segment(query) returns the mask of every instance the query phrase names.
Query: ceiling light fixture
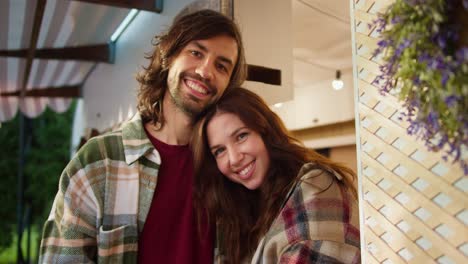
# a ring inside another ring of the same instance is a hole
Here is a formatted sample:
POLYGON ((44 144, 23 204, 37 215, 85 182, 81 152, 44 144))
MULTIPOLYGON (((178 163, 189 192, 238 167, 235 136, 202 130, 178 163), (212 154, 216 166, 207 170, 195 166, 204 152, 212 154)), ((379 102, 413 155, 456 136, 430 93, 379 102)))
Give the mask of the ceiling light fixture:
POLYGON ((332 86, 334 90, 341 90, 344 86, 344 84, 342 80, 341 79, 341 72, 342 71, 338 70, 336 72, 336 77, 332 82, 332 86))
POLYGON ((111 39, 112 42, 115 42, 125 30, 127 26, 131 23, 138 13, 139 11, 136 9, 131 9, 131 10, 122 22, 118 27, 114 33, 112 34, 111 39))
POLYGON ((280 108, 281 108, 283 104, 284 103, 277 103, 273 105, 275 106, 273 107, 280 108))

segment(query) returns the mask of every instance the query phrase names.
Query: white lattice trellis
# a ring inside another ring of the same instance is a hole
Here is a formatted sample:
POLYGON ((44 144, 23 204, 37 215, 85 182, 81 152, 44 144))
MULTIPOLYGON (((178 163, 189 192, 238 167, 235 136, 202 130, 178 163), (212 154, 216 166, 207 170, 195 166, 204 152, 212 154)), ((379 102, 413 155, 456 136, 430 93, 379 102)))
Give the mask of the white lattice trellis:
POLYGON ((382 96, 372 82, 380 72, 379 67, 381 60, 372 56, 380 37, 369 24, 377 17, 377 13, 382 11, 394 1, 388 0, 354 0, 352 12, 354 16, 354 60, 357 91, 358 134, 361 143, 358 154, 360 162, 360 180, 362 195, 361 207, 364 225, 360 228, 364 239, 363 257, 367 263, 468 263, 468 180, 458 165, 443 160, 440 153, 428 152, 424 143, 406 133, 407 123, 398 118, 402 109, 401 103, 392 95, 382 96))

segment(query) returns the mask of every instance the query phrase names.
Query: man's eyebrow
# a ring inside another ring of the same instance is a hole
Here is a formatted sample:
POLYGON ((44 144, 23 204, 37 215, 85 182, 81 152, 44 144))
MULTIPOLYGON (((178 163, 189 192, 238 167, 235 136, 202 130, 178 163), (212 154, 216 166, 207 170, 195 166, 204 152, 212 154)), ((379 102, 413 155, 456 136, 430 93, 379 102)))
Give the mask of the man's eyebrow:
MULTIPOLYGON (((232 67, 235 64, 231 61, 232 60, 224 56, 219 56, 218 58, 222 61, 228 64, 232 67)), ((208 48, 204 46, 204 45, 197 41, 192 42, 200 49, 205 52, 208 52, 208 48)))
POLYGON ((206 52, 209 50, 203 45, 197 41, 192 42, 200 49, 206 52))

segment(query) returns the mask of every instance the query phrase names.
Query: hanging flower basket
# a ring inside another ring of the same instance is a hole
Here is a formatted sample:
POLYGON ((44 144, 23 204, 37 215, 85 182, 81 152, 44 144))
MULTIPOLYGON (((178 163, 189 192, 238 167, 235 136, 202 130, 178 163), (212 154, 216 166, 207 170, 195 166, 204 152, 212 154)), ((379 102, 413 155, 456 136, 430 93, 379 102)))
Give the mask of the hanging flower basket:
POLYGON ((468 0, 397 0, 383 13, 378 15, 378 19, 373 24, 382 37, 373 55, 382 57, 381 73, 372 83, 380 88, 381 93, 388 93, 397 94, 404 103, 405 110, 400 116, 411 123, 406 132, 423 139, 429 150, 434 151, 444 151, 444 159, 451 157, 454 162, 459 162, 463 169, 465 175, 468 175, 468 162, 463 153, 467 151, 468 141, 468 9, 468 0))

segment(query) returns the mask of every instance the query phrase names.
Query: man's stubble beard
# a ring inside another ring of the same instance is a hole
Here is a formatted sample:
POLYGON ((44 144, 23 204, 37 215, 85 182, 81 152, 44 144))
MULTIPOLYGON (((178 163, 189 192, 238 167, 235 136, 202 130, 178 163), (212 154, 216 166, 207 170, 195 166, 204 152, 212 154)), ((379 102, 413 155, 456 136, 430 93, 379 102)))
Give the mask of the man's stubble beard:
POLYGON ((171 98, 171 102, 176 106, 176 108, 180 110, 189 116, 194 118, 200 115, 206 109, 215 103, 215 101, 207 102, 205 105, 199 106, 200 99, 188 93, 188 98, 183 98, 181 95, 182 86, 184 85, 183 81, 185 74, 181 73, 177 79, 177 83, 168 83, 169 94, 171 98))

